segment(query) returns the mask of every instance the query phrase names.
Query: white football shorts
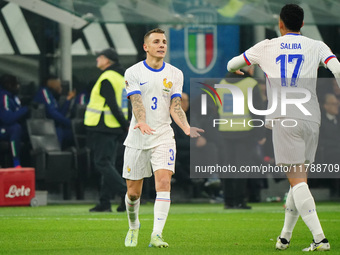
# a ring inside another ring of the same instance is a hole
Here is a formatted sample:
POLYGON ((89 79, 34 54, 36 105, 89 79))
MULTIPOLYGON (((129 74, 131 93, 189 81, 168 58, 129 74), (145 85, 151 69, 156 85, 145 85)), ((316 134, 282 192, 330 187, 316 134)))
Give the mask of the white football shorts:
POLYGON ((319 124, 315 122, 297 119, 293 121, 288 119, 279 119, 273 123, 272 133, 273 143, 275 159, 276 164, 297 164, 312 163, 314 162, 315 154, 317 149, 319 133, 319 124), (296 123, 296 127, 291 127, 295 125, 294 122, 296 123))
POLYGON ((176 146, 174 142, 170 144, 163 144, 150 149, 145 150, 128 147, 125 148, 124 159, 123 174, 123 178, 131 180, 140 180, 152 176, 152 171, 154 172, 160 169, 166 169, 175 172, 176 146))

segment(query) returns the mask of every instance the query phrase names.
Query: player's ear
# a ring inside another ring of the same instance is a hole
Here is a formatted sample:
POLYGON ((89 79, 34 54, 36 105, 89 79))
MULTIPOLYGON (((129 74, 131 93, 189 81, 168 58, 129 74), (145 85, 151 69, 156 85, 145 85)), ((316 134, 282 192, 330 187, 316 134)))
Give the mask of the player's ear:
POLYGON ((278 23, 279 27, 280 30, 283 29, 284 25, 283 21, 279 18, 279 25, 278 23))
POLYGON ((147 47, 148 48, 146 44, 144 42, 143 47, 144 51, 147 52, 148 51, 147 47))
POLYGON ((302 25, 300 29, 304 26, 304 22, 303 20, 302 25))

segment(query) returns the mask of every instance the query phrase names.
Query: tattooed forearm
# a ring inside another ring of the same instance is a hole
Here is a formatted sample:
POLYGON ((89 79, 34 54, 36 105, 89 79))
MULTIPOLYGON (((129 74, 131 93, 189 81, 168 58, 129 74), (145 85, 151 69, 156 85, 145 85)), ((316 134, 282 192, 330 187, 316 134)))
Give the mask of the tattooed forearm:
POLYGON ((133 113, 138 123, 139 122, 144 122, 146 121, 146 117, 145 110, 142 100, 142 98, 140 94, 135 94, 131 96, 130 97, 130 98, 132 106, 133 113))
POLYGON ((171 103, 172 105, 173 113, 172 115, 177 125, 178 125, 182 128, 190 126, 189 125, 186 116, 181 106, 181 99, 180 97, 176 97, 174 98, 173 98, 171 103), (180 123, 177 122, 179 121, 180 123))

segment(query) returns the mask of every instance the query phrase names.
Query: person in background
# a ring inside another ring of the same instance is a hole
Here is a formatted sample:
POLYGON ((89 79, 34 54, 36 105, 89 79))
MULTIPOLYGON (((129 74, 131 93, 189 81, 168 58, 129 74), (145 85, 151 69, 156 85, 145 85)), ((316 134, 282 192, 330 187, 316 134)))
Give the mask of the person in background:
POLYGON ((45 105, 47 118, 53 119, 55 122, 57 133, 58 139, 62 147, 65 148, 71 145, 71 140, 73 142, 71 125, 71 121, 67 116, 70 106, 71 100, 75 97, 76 93, 74 90, 69 92, 63 105, 59 108, 58 100, 62 92, 61 80, 55 76, 49 76, 37 92, 33 100, 36 103, 45 105))
MULTIPOLYGON (((220 119, 229 119, 238 124, 230 125, 219 125, 220 136, 223 138, 223 148, 222 152, 225 160, 225 165, 229 164, 235 166, 239 169, 244 165, 249 166, 258 163, 255 161, 257 146, 262 146, 265 142, 265 127, 254 127, 248 122, 252 119, 261 119, 264 117, 255 115, 246 106, 244 115, 232 116, 232 103, 231 90, 219 88, 216 90, 224 101, 223 106, 219 105, 218 113, 220 119), (240 124, 244 122, 249 124, 240 124)), ((258 179, 244 178, 223 178, 224 209, 252 209, 247 203, 247 184, 257 186, 258 179)), ((257 80, 253 79, 254 67, 244 67, 243 71, 246 74, 242 77, 232 73, 228 73, 226 77, 219 82, 221 84, 232 84, 242 90, 247 102, 248 98, 247 90, 252 88, 252 100, 255 109, 264 109, 264 103, 261 96, 261 92, 257 80)), ((257 188, 255 192, 260 192, 257 188)))
MULTIPOLYGON (((340 164, 340 130, 339 107, 339 102, 337 98, 334 94, 325 94, 325 95, 322 101, 321 120, 318 151, 322 150, 321 151, 322 155, 322 162, 320 162, 324 164, 333 165, 340 164)), ((331 196, 335 197, 340 195, 340 186, 339 179, 331 178, 333 179, 324 179, 330 187, 331 196)))
POLYGON ((93 155, 94 167, 101 175, 101 183, 99 204, 89 210, 91 212, 112 212, 110 200, 114 192, 121 196, 121 203, 117 208, 118 213, 126 210, 125 203, 126 184, 116 168, 117 149, 120 141, 120 136, 127 132, 129 124, 127 120, 128 116, 128 107, 126 95, 124 87, 125 83, 123 75, 125 70, 120 65, 117 52, 112 48, 108 48, 99 53, 97 59, 97 66, 102 72, 92 89, 90 96, 90 100, 87 106, 85 114, 84 123, 88 131, 88 145, 93 155))
POLYGON ((71 117, 72 119, 77 118, 77 119, 82 118, 84 118, 85 110, 88 103, 89 103, 90 97, 91 92, 93 87, 96 82, 96 80, 91 80, 85 85, 77 83, 77 90, 76 88, 77 93, 74 99, 73 104, 71 107, 71 117))
POLYGON ((8 74, 3 74, 0 79, 0 140, 10 141, 10 143, 14 167, 21 167, 20 156, 21 143, 22 135, 23 131, 20 123, 27 115, 29 109, 25 106, 21 107, 21 103, 17 95, 19 91, 19 85, 16 77, 8 74))

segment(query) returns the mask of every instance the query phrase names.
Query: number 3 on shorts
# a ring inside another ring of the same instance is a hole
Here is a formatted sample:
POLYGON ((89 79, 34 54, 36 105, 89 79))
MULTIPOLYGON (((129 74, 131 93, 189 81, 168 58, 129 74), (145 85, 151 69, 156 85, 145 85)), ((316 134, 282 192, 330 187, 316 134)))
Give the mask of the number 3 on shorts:
POLYGON ((175 150, 171 149, 169 150, 170 154, 170 161, 174 161, 175 158, 174 151, 175 150))

